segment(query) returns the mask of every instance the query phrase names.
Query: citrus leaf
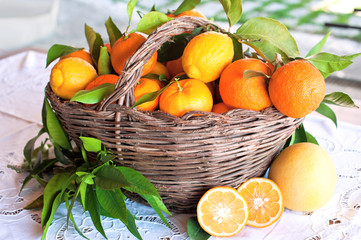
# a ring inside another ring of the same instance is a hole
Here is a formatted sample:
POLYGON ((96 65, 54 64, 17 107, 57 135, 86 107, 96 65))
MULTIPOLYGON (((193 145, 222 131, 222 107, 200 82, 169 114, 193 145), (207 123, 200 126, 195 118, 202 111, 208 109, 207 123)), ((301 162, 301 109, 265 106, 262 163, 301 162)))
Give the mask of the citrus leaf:
POLYGON ((240 59, 244 58, 243 51, 242 43, 232 34, 228 34, 229 37, 231 37, 233 44, 234 52, 234 56, 232 62, 233 62, 240 59))
POLYGON ((85 48, 79 48, 65 45, 55 44, 49 48, 47 55, 46 63, 46 67, 48 67, 48 65, 56 59, 60 57, 64 56, 76 51, 84 49, 85 48))
POLYGON ((126 225, 127 228, 137 239, 142 240, 142 238, 139 232, 135 222, 136 217, 132 215, 132 214, 128 209, 127 211, 128 225, 126 225))
POLYGON ((332 54, 324 52, 323 52, 307 57, 306 59, 310 62, 318 69, 323 73, 330 74, 336 71, 338 71, 344 69, 349 66, 352 62, 350 58, 347 56, 339 56, 332 54))
POLYGON ((45 132, 49 132, 48 131, 46 124, 47 107, 47 99, 46 94, 44 97, 42 109, 41 111, 42 119, 43 129, 44 127, 45 132))
POLYGON ((114 92, 115 86, 115 84, 108 83, 104 83, 104 84, 90 90, 82 90, 77 92, 70 100, 70 102, 74 101, 82 103, 90 104, 94 104, 98 103, 107 98, 110 94, 114 92))
POLYGON ((67 207, 67 226, 69 225, 70 215, 71 217, 73 206, 74 208, 75 201, 77 198, 80 191, 80 186, 79 184, 76 188, 76 189, 72 197, 72 200, 70 206, 68 206, 68 200, 70 197, 68 193, 65 193, 65 200, 67 207))
POLYGON ((49 102, 46 100, 46 124, 49 136, 50 136, 52 140, 55 147, 59 146, 64 149, 71 149, 71 145, 67 134, 64 130, 58 119, 53 111, 50 106, 49 102))
POLYGON ((316 109, 316 113, 317 112, 328 118, 333 121, 337 128, 337 119, 335 114, 332 109, 325 104, 326 103, 321 103, 319 107, 316 109))
POLYGON ((127 5, 127 9, 128 19, 129 19, 127 28, 126 32, 128 31, 131 21, 133 13, 134 8, 137 2, 137 0, 130 0, 127 5))
POLYGON ((43 128, 42 128, 35 137, 29 140, 26 144, 23 150, 23 153, 26 160, 31 169, 33 168, 31 160, 33 155, 35 142, 36 142, 39 137, 44 133, 45 133, 45 129, 43 128))
POLYGON ((116 25, 114 23, 110 16, 107 21, 105 23, 106 28, 108 35, 111 48, 115 42, 120 38, 123 36, 123 35, 116 25))
POLYGON ((307 57, 308 57, 315 54, 320 53, 329 36, 331 32, 330 30, 322 39, 322 40, 315 45, 308 53, 306 56, 307 57))
POLYGON ((296 129, 294 134, 295 134, 294 140, 291 145, 294 144, 302 142, 307 142, 307 138, 305 129, 304 128, 303 124, 302 124, 297 128, 296 129))
POLYGON ((269 78, 271 77, 269 76, 263 72, 252 70, 245 70, 243 74, 243 78, 245 79, 255 77, 261 77, 259 76, 269 78))
POLYGON ((108 47, 100 47, 100 55, 98 61, 98 75, 101 76, 99 75, 111 74, 112 72, 112 67, 109 54, 107 48, 108 47))
POLYGON ((308 132, 306 130, 306 134, 307 142, 313 143, 319 145, 318 142, 315 137, 308 132))
POLYGON ((80 201, 85 211, 87 210, 86 205, 86 200, 87 184, 85 182, 81 182, 79 186, 80 196, 80 201))
POLYGON ((86 24, 85 25, 85 33, 86 37, 89 47, 90 53, 92 57, 94 63, 97 65, 100 54, 100 48, 105 45, 100 34, 95 32, 91 27, 86 24))
POLYGON ((178 59, 182 56, 184 49, 191 39, 192 35, 188 33, 184 33, 179 35, 174 36, 168 41, 161 45, 161 46, 158 50, 158 56, 157 60, 160 62, 165 62, 178 59))
POLYGON ((130 108, 133 108, 146 102, 152 101, 156 99, 158 96, 164 92, 166 88, 170 86, 174 81, 169 82, 166 86, 159 90, 154 92, 148 93, 139 98, 138 101, 130 108))
POLYGON ((155 11, 153 11, 144 15, 140 20, 137 26, 136 31, 146 33, 144 34, 149 34, 153 31, 159 26, 174 18, 169 17, 163 13, 155 11))
POLYGON ((71 181, 69 182, 71 175, 70 173, 63 173, 61 174, 57 174, 52 177, 49 181, 47 185, 44 190, 44 205, 43 210, 41 216, 41 227, 43 228, 45 224, 46 224, 51 220, 52 209, 55 202, 56 197, 62 198, 61 194, 58 193, 61 192, 67 188, 71 181))
POLYGON ((72 222, 74 227, 80 236, 81 236, 86 239, 90 239, 86 237, 78 227, 73 217, 73 215, 70 209, 70 212, 69 209, 69 202, 68 200, 70 197, 68 193, 66 193, 65 202, 66 206, 69 216, 69 217, 72 222))
POLYGON ((67 159, 62 151, 55 147, 54 149, 54 153, 57 160, 59 162, 63 164, 68 165, 69 163, 68 159, 67 159))
POLYGON ((140 173, 137 171, 131 168, 127 167, 116 167, 125 177, 129 182, 131 185, 124 188, 128 191, 140 194, 146 194, 153 195, 160 199, 160 196, 155 187, 149 181, 149 180, 140 173))
POLYGON ((126 212, 126 206, 123 197, 124 196, 120 189, 106 190, 104 190, 98 187, 96 187, 96 193, 99 203, 104 210, 113 218, 115 218, 119 219, 126 225, 128 225, 128 220, 126 212))
POLYGON ((210 238, 212 236, 210 235, 202 229, 198 222, 197 217, 191 217, 187 222, 187 230, 190 240, 206 240, 210 238))
POLYGON ((105 190, 110 190, 114 189, 127 187, 131 186, 131 184, 126 178, 120 170, 119 170, 114 166, 109 165, 105 165, 98 168, 97 167, 96 172, 92 173, 96 176, 94 180, 96 185, 101 188, 105 190))
POLYGON ((86 194, 87 194, 86 199, 86 203, 87 209, 90 215, 92 221, 97 230, 107 239, 106 235, 105 233, 101 222, 99 205, 96 194, 95 193, 92 186, 91 185, 87 185, 87 189, 86 194))
POLYGON ((96 153, 100 151, 101 151, 101 140, 99 140, 95 138, 89 137, 84 137, 82 136, 78 138, 80 138, 86 151, 90 152, 94 152, 96 153))
POLYGON ((171 227, 166 219, 163 214, 162 211, 170 215, 172 215, 171 214, 166 207, 162 201, 158 198, 152 195, 144 194, 140 194, 150 205, 155 211, 164 223, 170 228, 172 228, 171 227))
POLYGON ((219 0, 222 5, 225 12, 226 13, 229 24, 230 28, 231 27, 239 21, 242 15, 242 1, 240 0, 219 0))
POLYGON ((342 92, 334 92, 329 94, 328 94, 324 97, 323 102, 323 103, 337 105, 337 106, 353 108, 359 108, 348 95, 342 92))
POLYGON ((43 208, 43 195, 40 195, 39 197, 32 202, 26 206, 25 205, 24 209, 29 210, 34 210, 43 208))
POLYGON ((262 51, 265 56, 270 62, 274 61, 276 57, 275 53, 279 53, 284 57, 295 57, 299 56, 299 51, 295 40, 289 32, 285 25, 276 20, 268 18, 262 17, 255 17, 248 20, 236 31, 236 35, 242 39, 251 46, 254 46, 262 51))
POLYGON ((46 187, 46 186, 48 182, 43 179, 37 175, 31 175, 33 179, 34 178, 41 186, 46 187))
POLYGON ((174 15, 178 15, 186 11, 191 10, 201 2, 200 0, 184 0, 175 11, 174 14, 174 15))
MULTIPOLYGON (((41 222, 42 228, 45 224, 45 229, 43 230, 43 234, 41 240, 44 240, 49 227, 52 222, 52 221, 57 210, 62 202, 62 193, 56 193, 54 197, 54 200, 52 201, 48 211, 49 212, 48 216, 46 220, 43 220, 43 213, 41 222)), ((44 199, 45 197, 45 190, 44 192, 44 199)), ((44 207, 45 207, 45 201, 44 203, 44 207)), ((43 210, 44 213, 44 208, 43 210)))

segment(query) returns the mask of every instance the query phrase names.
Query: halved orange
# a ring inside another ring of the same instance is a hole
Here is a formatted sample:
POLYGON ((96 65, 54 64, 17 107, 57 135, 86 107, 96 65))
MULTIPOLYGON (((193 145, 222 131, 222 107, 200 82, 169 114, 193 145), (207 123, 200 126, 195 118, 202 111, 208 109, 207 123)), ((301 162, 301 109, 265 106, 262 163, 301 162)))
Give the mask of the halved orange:
POLYGON ((283 212, 284 206, 284 201, 283 196, 280 189, 275 182, 269 179, 265 178, 251 178, 244 183, 237 189, 247 202, 249 209, 249 217, 247 223, 247 225, 254 227, 261 228, 266 227, 270 225, 279 219, 283 212))
POLYGON ((245 200, 236 189, 224 186, 218 186, 210 189, 204 194, 198 203, 197 208, 197 216, 200 226, 208 233, 213 236, 220 237, 230 237, 240 232, 247 222, 248 216, 248 208, 245 200))

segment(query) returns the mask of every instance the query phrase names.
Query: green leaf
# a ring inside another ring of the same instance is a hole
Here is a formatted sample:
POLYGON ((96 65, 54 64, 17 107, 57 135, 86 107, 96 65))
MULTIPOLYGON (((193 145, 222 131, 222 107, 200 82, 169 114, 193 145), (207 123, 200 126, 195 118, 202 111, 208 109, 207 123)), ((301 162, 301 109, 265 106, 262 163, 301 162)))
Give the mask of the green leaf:
POLYGON ((184 49, 191 39, 192 35, 188 33, 184 33, 179 35, 174 36, 168 41, 161 45, 161 46, 158 50, 158 56, 157 60, 160 62, 165 62, 178 59, 182 56, 184 49))
POLYGON ((116 156, 111 153, 110 153, 106 151, 101 151, 99 159, 101 161, 104 163, 111 161, 117 158, 116 156))
POLYGON ((135 220, 136 219, 128 209, 127 211, 128 225, 126 225, 127 228, 137 239, 142 240, 142 238, 140 234, 136 225, 135 220))
POLYGON ((186 11, 192 10, 194 8, 202 1, 198 0, 184 0, 175 11, 174 14, 174 15, 178 15, 186 11))
POLYGON ((190 217, 187 223, 187 230, 190 240, 206 240, 210 238, 212 236, 210 235, 202 229, 198 222, 197 217, 190 217))
POLYGON ((33 168, 31 160, 33 155, 35 142, 36 142, 39 137, 44 133, 45 133, 45 129, 43 128, 42 128, 35 137, 29 140, 26 144, 23 150, 23 153, 25 158, 27 162, 31 169, 32 168, 33 168))
POLYGON ((129 19, 127 28, 126 32, 128 31, 131 21, 134 8, 137 2, 137 0, 130 0, 127 5, 127 9, 128 19, 129 19))
POLYGON ((237 60, 242 59, 244 58, 243 51, 242 43, 232 34, 228 34, 229 37, 231 37, 233 44, 234 52, 234 56, 232 62, 236 61, 237 60))
POLYGON ((144 34, 149 34, 154 31, 157 27, 167 22, 173 18, 169 17, 163 13, 154 11, 153 11, 144 15, 140 20, 137 26, 136 31, 146 33, 144 34))
POLYGON ((107 21, 105 23, 106 28, 109 38, 111 48, 117 40, 123 36, 123 35, 116 25, 114 23, 110 16, 107 21))
POLYGON ((49 48, 47 55, 46 63, 46 67, 48 67, 48 65, 56 59, 60 57, 64 56, 76 51, 84 49, 85 48, 79 48, 63 45, 57 44, 55 44, 49 48))
POLYGON ((92 186, 88 184, 86 194, 87 192, 86 203, 87 209, 89 213, 93 223, 97 230, 107 239, 106 235, 105 233, 101 222, 99 205, 96 194, 95 193, 92 186))
POLYGON ((99 202, 102 207, 112 218, 116 218, 121 220, 125 225, 128 225, 128 220, 126 212, 127 209, 125 203, 123 196, 124 196, 120 189, 106 190, 100 189, 102 188, 97 187, 96 190, 96 194, 99 202))
POLYGON ((105 165, 99 168, 98 168, 96 172, 94 172, 94 175, 96 175, 95 179, 94 179, 97 186, 105 190, 110 190, 114 189, 128 187, 132 185, 129 182, 120 170, 118 170, 115 166, 109 165, 105 165))
POLYGON ((55 147, 54 149, 54 153, 56 158, 59 162, 63 164, 68 165, 69 163, 68 159, 67 159, 62 151, 55 147))
POLYGON ((40 195, 39 197, 25 207, 24 208, 24 209, 29 210, 34 210, 43 208, 43 195, 40 195))
POLYGON ((323 38, 320 42, 319 42, 310 50, 306 56, 307 57, 308 57, 315 54, 320 53, 329 36, 331 32, 330 30, 323 38))
POLYGON ((245 70, 243 74, 243 77, 244 79, 256 77, 263 77, 270 78, 270 76, 269 76, 263 72, 252 70, 245 70))
POLYGON ((94 104, 98 103, 107 98, 110 94, 114 92, 115 86, 115 84, 105 83, 103 84, 90 90, 82 90, 77 92, 70 101, 70 102, 74 101, 87 104, 94 104))
POLYGON ((150 205, 155 211, 164 223, 170 228, 172 228, 171 227, 166 219, 163 214, 162 211, 170 215, 172 215, 168 210, 164 204, 160 199, 155 196, 146 194, 140 194, 150 205))
POLYGON ((37 175, 31 175, 33 179, 34 178, 41 186, 46 187, 46 186, 48 182, 43 179, 37 175))
POLYGON ((100 48, 105 45, 100 34, 95 32, 91 27, 86 24, 85 25, 85 33, 86 37, 89 47, 90 53, 92 57, 94 63, 97 65, 100 54, 100 48))
POLYGON ((146 102, 152 101, 156 99, 158 96, 164 92, 166 88, 170 86, 175 81, 171 81, 171 82, 161 89, 157 91, 149 93, 148 93, 139 98, 131 108, 133 108, 146 102))
POLYGON ((278 21, 273 19, 262 17, 256 17, 248 20, 236 31, 236 35, 242 39, 247 44, 253 47, 260 49, 267 59, 272 63, 276 58, 275 53, 279 53, 284 57, 295 57, 299 56, 299 51, 295 40, 284 25, 278 21))
POLYGON ((69 202, 68 200, 70 197, 68 193, 66 193, 65 202, 67 210, 68 211, 69 217, 72 222, 74 227, 80 236, 81 236, 86 239, 88 239, 82 232, 78 227, 73 217, 73 215, 71 211, 71 208, 69 212, 70 205, 69 207, 69 202))
POLYGON ((72 200, 70 206, 68 206, 68 200, 70 197, 68 193, 64 194, 66 195, 65 200, 65 201, 67 205, 67 226, 69 225, 70 215, 71 217, 73 206, 74 208, 74 205, 80 191, 80 185, 78 185, 76 189, 74 195, 73 193, 72 200))
POLYGON ((332 109, 325 104, 326 103, 321 103, 319 107, 316 109, 316 113, 317 112, 328 118, 333 121, 337 128, 337 119, 335 114, 332 109))
MULTIPOLYGON (((352 56, 338 56, 333 54, 322 52, 308 57, 306 59, 310 62, 318 69, 319 69, 322 73, 327 74, 323 76, 326 77, 330 75, 331 73, 344 69, 349 66, 352 62, 350 58, 352 56)), ((354 56, 353 54, 352 57, 354 56)))
MULTIPOLYGON (((49 227, 52 222, 52 221, 57 210, 62 202, 62 193, 57 193, 56 195, 55 193, 54 199, 51 203, 51 205, 47 208, 49 208, 48 211, 49 212, 48 216, 46 220, 43 220, 43 214, 42 215, 42 219, 41 223, 42 227, 42 229, 45 224, 45 229, 43 230, 43 234, 41 240, 44 240, 49 227)), ((44 190, 44 201, 46 196, 44 190)), ((44 207, 45 207, 45 201, 44 203, 44 207)), ((42 213, 44 212, 44 208, 43 211, 42 213)))
POLYGON ((131 168, 127 167, 116 167, 124 176, 131 185, 124 188, 128 191, 140 194, 146 194, 155 196, 160 199, 160 196, 153 184, 149 182, 149 180, 140 173, 137 171, 131 168))
POLYGON ((242 15, 242 1, 240 0, 219 0, 222 5, 225 12, 226 13, 229 24, 229 27, 231 27, 239 21, 242 15))
POLYGON ((89 137, 84 137, 82 136, 78 138, 80 138, 86 151, 90 152, 94 152, 96 153, 100 151, 101 151, 101 140, 99 140, 95 138, 89 137))
POLYGON ((46 122, 47 110, 47 98, 45 95, 44 97, 42 109, 42 118, 43 130, 44 128, 45 132, 48 132, 47 126, 46 124, 47 120, 46 122))
POLYGON ((48 101, 46 99, 46 124, 49 136, 51 137, 55 146, 59 146, 64 149, 71 149, 71 145, 67 134, 64 130, 58 119, 55 114, 52 110, 48 101))
POLYGON ((55 198, 57 197, 62 198, 59 193, 67 188, 71 181, 71 174, 69 173, 64 173, 62 174, 57 174, 52 177, 49 181, 47 185, 44 190, 44 205, 41 217, 41 227, 43 228, 44 226, 50 219, 52 212, 52 207, 55 203, 55 198))
POLYGON ((98 62, 98 75, 101 76, 99 75, 111 74, 112 72, 112 67, 109 54, 107 48, 108 47, 100 47, 100 54, 98 62))
POLYGON ((324 97, 323 102, 323 103, 337 105, 337 106, 353 108, 359 108, 348 95, 342 92, 334 92, 329 94, 328 94, 324 97))
POLYGON ((313 135, 312 135, 308 132, 306 131, 307 142, 313 143, 319 145, 318 142, 313 135))
POLYGON ((85 211, 86 209, 87 211, 86 204, 86 199, 87 193, 86 195, 87 189, 87 184, 85 182, 81 182, 79 186, 80 200, 81 203, 85 211))

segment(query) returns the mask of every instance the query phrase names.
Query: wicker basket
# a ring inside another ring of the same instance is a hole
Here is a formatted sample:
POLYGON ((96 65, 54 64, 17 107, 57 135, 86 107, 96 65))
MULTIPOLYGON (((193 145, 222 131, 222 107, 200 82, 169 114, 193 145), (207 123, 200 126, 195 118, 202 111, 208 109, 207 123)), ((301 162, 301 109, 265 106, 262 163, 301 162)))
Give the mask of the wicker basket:
POLYGON ((140 78, 143 65, 160 46, 174 36, 198 27, 210 25, 208 21, 200 18, 188 17, 182 17, 173 20, 163 25, 150 34, 146 41, 128 61, 112 95, 102 102, 95 106, 86 106, 78 103, 61 100, 53 93, 49 85, 46 88, 46 95, 58 117, 69 135, 76 143, 80 144, 79 136, 88 136, 100 139, 107 148, 118 155, 117 164, 132 167, 147 177, 157 188, 168 208, 173 212, 193 212, 202 194, 211 187, 222 185, 236 187, 249 178, 263 175, 269 166, 272 160, 282 147, 287 139, 304 119, 296 119, 285 116, 272 107, 260 112, 238 109, 232 110, 224 114, 194 111, 188 113, 181 118, 175 117, 161 111, 145 112, 129 108, 134 102, 133 87, 140 78), (113 104, 116 100, 120 104, 113 104))

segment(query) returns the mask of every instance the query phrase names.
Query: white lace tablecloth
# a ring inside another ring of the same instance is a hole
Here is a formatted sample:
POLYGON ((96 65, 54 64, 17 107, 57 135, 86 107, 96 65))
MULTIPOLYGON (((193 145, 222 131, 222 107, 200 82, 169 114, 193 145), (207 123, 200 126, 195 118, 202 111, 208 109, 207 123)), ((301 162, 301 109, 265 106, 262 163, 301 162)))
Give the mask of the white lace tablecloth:
MULTIPOLYGON (((33 179, 20 196, 18 194, 24 176, 8 168, 8 164, 19 165, 23 162, 22 150, 26 142, 32 137, 36 135, 41 125, 41 109, 45 86, 48 80, 50 68, 45 69, 45 55, 37 52, 25 52, 0 60, 0 229, 0 239, 40 239, 42 232, 40 225, 41 211, 27 211, 22 208, 38 197, 42 192, 42 188, 33 179)), ((306 130, 312 133, 331 156, 335 163, 338 176, 337 188, 330 202, 324 207, 316 211, 311 215, 293 212, 286 209, 278 222, 267 228, 259 229, 246 226, 239 234, 229 239, 260 239, 275 240, 290 239, 295 240, 302 239, 313 240, 336 239, 361 239, 361 126, 348 124, 340 122, 338 128, 328 119, 311 115, 306 118, 305 123, 306 130)), ((167 217, 173 229, 166 227, 152 209, 134 202, 127 200, 127 205, 131 212, 138 218, 137 223, 140 233, 145 240, 179 240, 188 238, 186 231, 186 223, 190 215, 178 214, 167 217)), ((66 229, 66 206, 61 205, 47 234, 47 239, 81 239, 72 226, 66 229)), ((135 239, 120 221, 103 217, 102 222, 106 233, 109 239, 135 239)), ((103 239, 93 226, 89 215, 83 212, 80 207, 76 204, 73 214, 82 232, 90 239, 103 239)))

